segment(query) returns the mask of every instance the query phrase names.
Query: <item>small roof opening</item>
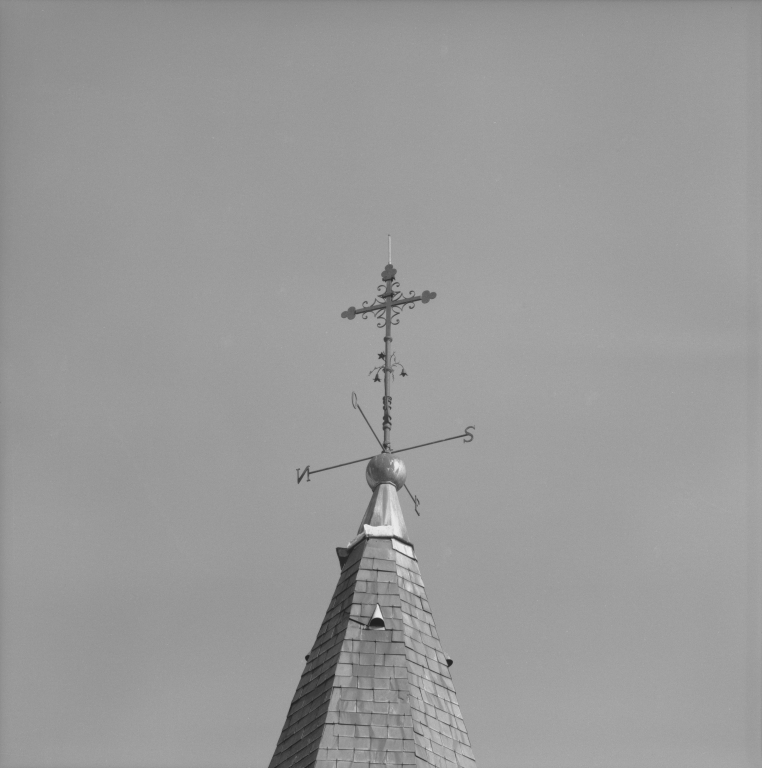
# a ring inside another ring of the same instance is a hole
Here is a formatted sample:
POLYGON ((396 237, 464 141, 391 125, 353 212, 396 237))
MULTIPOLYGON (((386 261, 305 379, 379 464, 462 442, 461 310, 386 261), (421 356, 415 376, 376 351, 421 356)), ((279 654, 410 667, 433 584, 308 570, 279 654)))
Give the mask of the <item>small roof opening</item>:
POLYGON ((366 628, 373 629, 385 629, 385 621, 383 616, 379 605, 377 604, 374 612, 366 628))

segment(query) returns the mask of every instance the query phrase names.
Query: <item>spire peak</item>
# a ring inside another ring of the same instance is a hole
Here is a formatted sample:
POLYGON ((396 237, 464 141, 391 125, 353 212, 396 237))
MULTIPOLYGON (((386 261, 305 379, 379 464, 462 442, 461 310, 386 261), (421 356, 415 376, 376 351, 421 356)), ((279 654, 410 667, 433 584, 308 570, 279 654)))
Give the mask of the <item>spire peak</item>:
POLYGON ((360 525, 355 539, 350 543, 350 547, 363 537, 372 538, 397 538, 409 543, 407 530, 395 485, 389 482, 384 482, 377 485, 373 491, 371 498, 360 525))
POLYGON ((425 766, 441 768, 477 768, 449 672, 451 660, 442 649, 425 591, 413 545, 409 540, 397 491, 404 487, 418 509, 418 500, 406 485, 406 469, 398 453, 454 439, 473 440, 473 427, 467 427, 463 434, 395 450, 391 447, 391 381, 396 373, 408 375, 391 350, 391 331, 403 309, 434 300, 435 292, 402 295, 390 256, 382 275, 385 284, 372 304, 364 302, 362 308, 350 307, 341 316, 349 319, 372 316, 384 331, 385 350, 378 355, 382 364, 371 371, 375 381, 383 381, 383 442, 371 425, 352 392, 352 404, 367 423, 381 449, 380 454, 314 470, 297 468, 297 483, 313 474, 366 461, 366 479, 373 493, 355 538, 344 547, 336 547, 341 575, 293 699, 269 768, 368 766, 425 766))

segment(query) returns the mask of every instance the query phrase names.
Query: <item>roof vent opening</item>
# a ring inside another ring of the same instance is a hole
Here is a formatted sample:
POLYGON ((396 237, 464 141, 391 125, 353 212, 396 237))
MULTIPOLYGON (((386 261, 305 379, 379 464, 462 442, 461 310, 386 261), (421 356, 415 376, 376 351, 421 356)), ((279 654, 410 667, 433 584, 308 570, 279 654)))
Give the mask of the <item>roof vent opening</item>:
POLYGON ((368 624, 367 623, 367 628, 372 629, 385 629, 385 621, 383 616, 379 605, 377 604, 374 612, 368 624))
POLYGON ((340 565, 340 567, 342 570, 349 556, 349 549, 342 547, 337 547, 336 550, 340 565))
POLYGON ((446 656, 446 661, 448 668, 452 666, 453 664, 454 663, 452 658, 448 656, 446 656))

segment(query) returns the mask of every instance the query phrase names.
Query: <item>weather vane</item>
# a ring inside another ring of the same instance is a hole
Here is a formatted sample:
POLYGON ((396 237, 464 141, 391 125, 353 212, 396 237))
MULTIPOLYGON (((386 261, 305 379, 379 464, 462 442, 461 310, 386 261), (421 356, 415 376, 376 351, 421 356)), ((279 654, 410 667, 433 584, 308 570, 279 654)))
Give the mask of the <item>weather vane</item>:
MULTIPOLYGON (((378 320, 377 327, 385 329, 384 342, 384 351, 377 355, 382 362, 371 370, 369 375, 375 374, 374 381, 380 382, 383 373, 384 394, 382 399, 383 409, 382 427, 383 431, 383 442, 378 436, 359 405, 356 394, 352 392, 352 404, 361 414, 382 449, 383 453, 395 454, 463 437, 464 442, 472 442, 474 426, 466 427, 464 433, 451 437, 432 441, 400 449, 392 449, 391 442, 392 419, 391 414, 391 381, 397 372, 403 377, 408 375, 401 363, 397 361, 395 353, 391 349, 392 338, 391 333, 392 326, 400 323, 399 315, 407 307, 414 308, 417 301, 426 304, 437 297, 436 292, 424 291, 418 296, 412 290, 406 297, 400 289, 400 285, 395 279, 397 271, 391 263, 391 236, 389 236, 389 260, 381 275, 384 284, 378 286, 379 294, 371 303, 364 301, 361 308, 352 307, 341 313, 341 317, 351 320, 359 315, 365 320, 371 315, 378 320)), ((370 460, 372 456, 314 470, 307 465, 304 470, 297 469, 297 484, 305 477, 310 482, 310 476, 324 471, 370 460)), ((404 485, 414 504, 416 513, 420 515, 418 508, 420 503, 417 497, 404 485)))

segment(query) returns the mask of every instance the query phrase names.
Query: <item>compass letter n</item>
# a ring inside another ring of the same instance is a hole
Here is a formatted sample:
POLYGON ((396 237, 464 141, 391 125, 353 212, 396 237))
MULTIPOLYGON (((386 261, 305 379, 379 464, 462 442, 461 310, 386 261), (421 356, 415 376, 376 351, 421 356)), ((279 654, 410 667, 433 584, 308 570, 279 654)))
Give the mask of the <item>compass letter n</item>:
POLYGON ((297 475, 297 484, 300 484, 306 473, 308 483, 310 480, 310 469, 308 464, 300 475, 300 469, 298 468, 296 469, 297 475))

